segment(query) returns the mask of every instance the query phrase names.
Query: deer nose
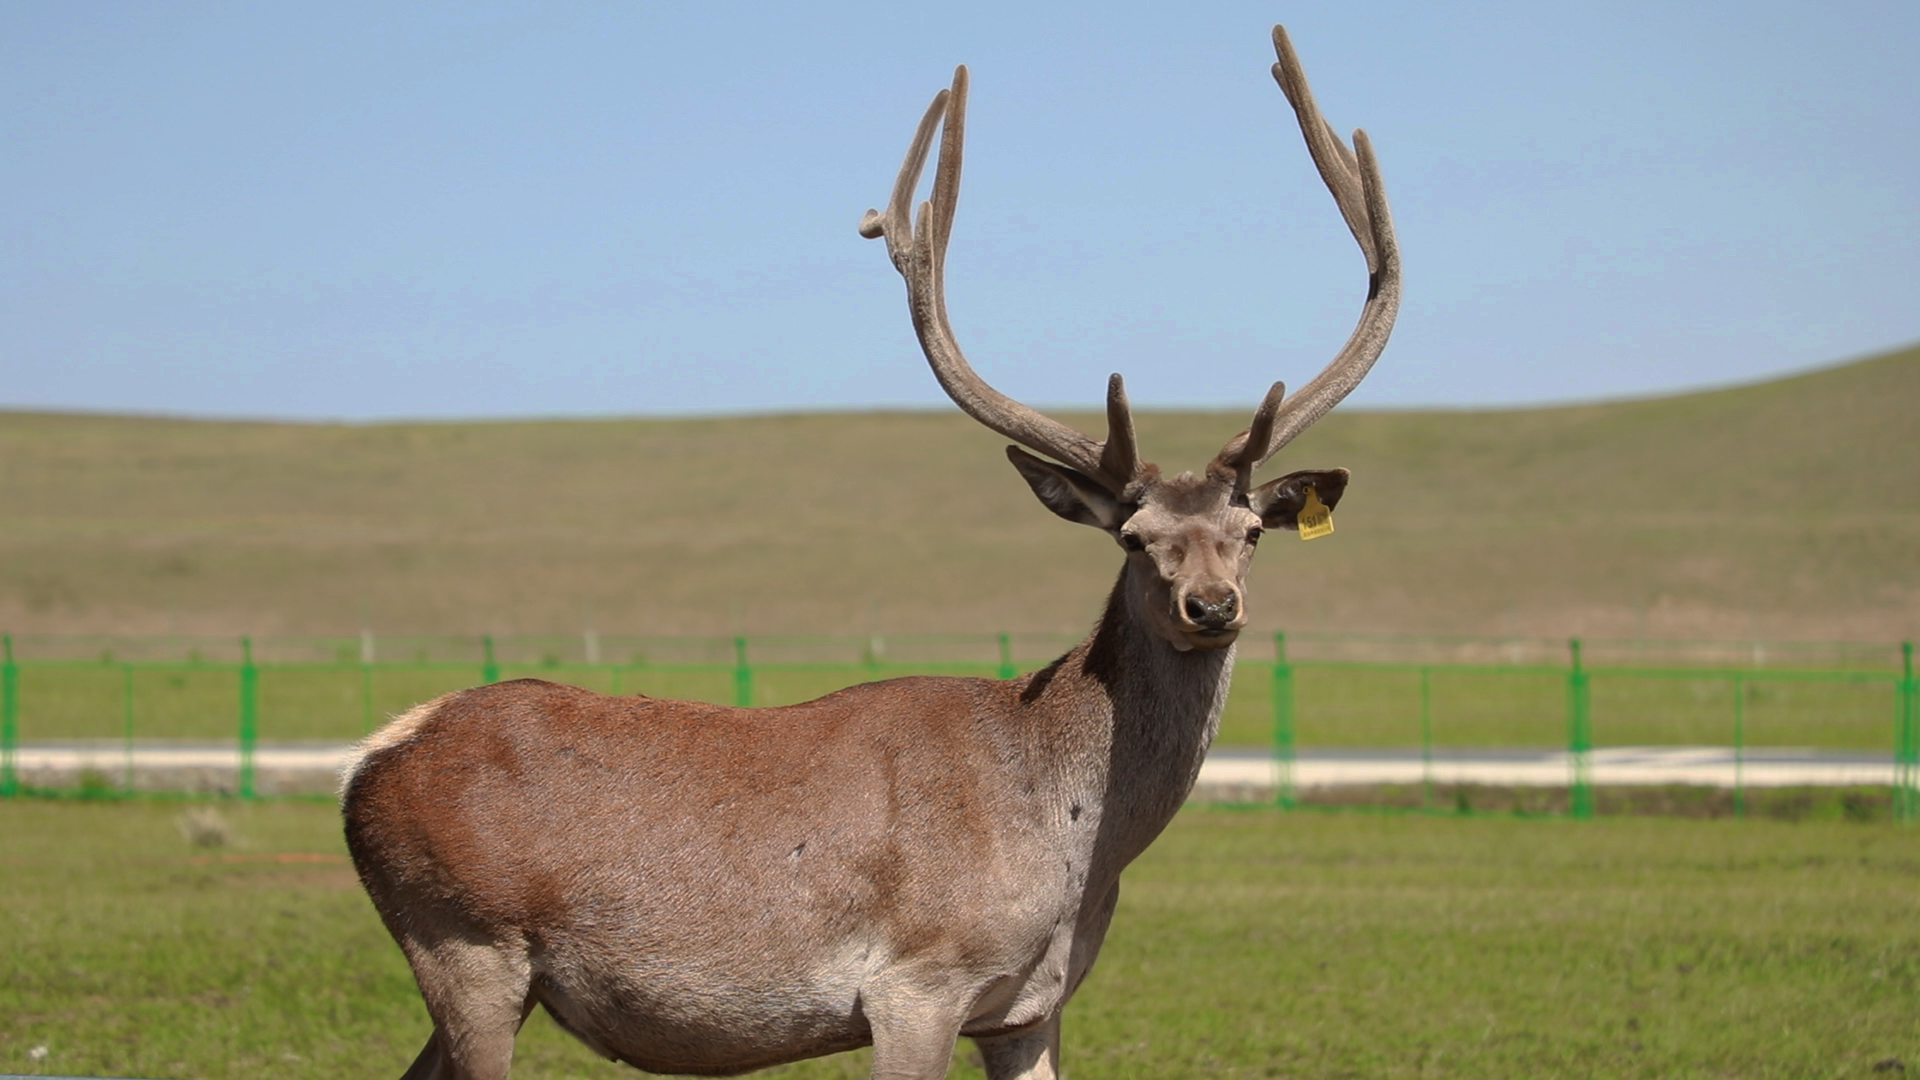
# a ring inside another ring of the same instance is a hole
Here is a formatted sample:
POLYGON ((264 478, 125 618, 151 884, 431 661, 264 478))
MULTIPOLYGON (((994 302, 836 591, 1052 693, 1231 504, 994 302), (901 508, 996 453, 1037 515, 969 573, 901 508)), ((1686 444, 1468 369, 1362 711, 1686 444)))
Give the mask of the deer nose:
POLYGON ((1217 602, 1209 602, 1195 595, 1188 595, 1183 604, 1184 613, 1191 622, 1207 630, 1225 629, 1236 618, 1238 611, 1238 603, 1236 594, 1229 593, 1217 602))

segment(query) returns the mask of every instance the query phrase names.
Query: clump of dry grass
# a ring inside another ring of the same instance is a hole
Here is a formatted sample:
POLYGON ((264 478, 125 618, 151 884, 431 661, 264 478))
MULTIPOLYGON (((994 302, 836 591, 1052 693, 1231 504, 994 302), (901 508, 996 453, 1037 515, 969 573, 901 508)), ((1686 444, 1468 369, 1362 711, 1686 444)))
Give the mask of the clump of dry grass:
POLYGON ((203 805, 191 807, 177 817, 176 822, 182 838, 195 847, 212 849, 230 846, 236 841, 232 824, 222 815, 216 806, 203 805))

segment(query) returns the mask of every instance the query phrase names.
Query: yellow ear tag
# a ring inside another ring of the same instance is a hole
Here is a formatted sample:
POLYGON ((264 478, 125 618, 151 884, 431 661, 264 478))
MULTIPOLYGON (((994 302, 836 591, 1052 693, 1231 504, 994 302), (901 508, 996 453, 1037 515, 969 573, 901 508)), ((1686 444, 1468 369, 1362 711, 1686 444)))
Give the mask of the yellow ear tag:
POLYGON ((1302 540, 1311 540, 1329 535, 1334 532, 1330 509, 1321 502, 1316 489, 1309 485, 1305 505, 1297 515, 1298 534, 1302 540))

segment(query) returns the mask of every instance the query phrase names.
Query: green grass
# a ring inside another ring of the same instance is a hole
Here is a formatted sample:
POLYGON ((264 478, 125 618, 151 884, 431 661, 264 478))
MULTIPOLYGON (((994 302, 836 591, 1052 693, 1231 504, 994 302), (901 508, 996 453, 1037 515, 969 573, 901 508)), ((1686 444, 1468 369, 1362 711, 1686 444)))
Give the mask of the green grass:
MULTIPOLYGON (((1065 1068, 1076 1077, 1748 1077, 1869 1076, 1878 1062, 1920 1063, 1920 924, 1913 916, 1920 861, 1911 831, 1888 825, 1616 819, 1581 824, 1507 819, 1189 810, 1128 874, 1119 913, 1099 966, 1068 1013, 1065 1068)), ((0 1072, 201 1077, 398 1075, 426 1037, 427 1023, 404 966, 344 864, 334 808, 312 804, 221 805, 236 840, 226 848, 192 848, 176 822, 195 803, 0 802, 0 1072)), ((521 1038, 516 1077, 636 1075, 595 1060, 538 1014, 521 1038)), ((862 1054, 781 1069, 792 1077, 862 1076, 862 1054)), ((978 1076, 960 1049, 955 1076, 978 1076)))
MULTIPOLYGON (((701 419, 349 425, 246 423, 0 412, 0 629, 13 631, 324 635, 441 633, 707 635, 1085 632, 1121 561, 1110 540, 1045 513, 1004 461, 1000 440, 954 410, 930 412, 701 419)), ((1271 470, 1345 465, 1355 473, 1333 537, 1308 543, 1271 536, 1251 572, 1249 608, 1255 631, 1360 631, 1608 637, 1897 640, 1920 636, 1920 436, 1910 404, 1920 396, 1920 348, 1765 384, 1651 400, 1545 409, 1457 411, 1336 411, 1288 448, 1271 470)), ((1199 468, 1251 415, 1250 411, 1139 414, 1142 452, 1172 470, 1199 468)))

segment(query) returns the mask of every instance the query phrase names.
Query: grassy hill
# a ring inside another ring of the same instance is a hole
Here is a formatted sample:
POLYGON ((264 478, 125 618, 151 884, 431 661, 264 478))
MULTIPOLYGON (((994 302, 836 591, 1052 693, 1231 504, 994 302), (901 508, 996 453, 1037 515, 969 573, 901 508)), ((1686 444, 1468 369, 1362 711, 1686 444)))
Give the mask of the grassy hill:
MULTIPOLYGON (((1045 513, 1003 459, 1000 439, 954 412, 675 419, 342 425, 276 424, 0 412, 0 630, 319 634, 452 632, 690 634, 1083 630, 1120 563, 1111 541, 1045 513)), ((1267 471, 1343 465, 1356 473, 1332 538, 1309 543, 1271 536, 1252 570, 1251 599, 1256 629, 1897 640, 1920 632, 1920 347, 1775 382, 1650 400, 1545 409, 1469 411, 1337 411, 1287 449, 1267 471)), ((1247 419, 1247 412, 1141 414, 1142 451, 1171 470, 1200 467, 1247 419)))

